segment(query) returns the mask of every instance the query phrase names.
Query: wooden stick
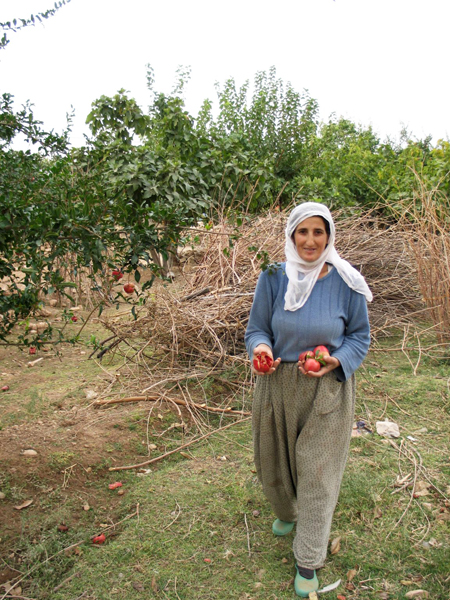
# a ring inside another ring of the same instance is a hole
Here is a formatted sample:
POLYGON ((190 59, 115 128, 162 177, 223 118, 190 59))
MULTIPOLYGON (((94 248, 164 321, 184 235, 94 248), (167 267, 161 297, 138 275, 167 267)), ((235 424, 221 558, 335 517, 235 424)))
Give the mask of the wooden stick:
POLYGON ((63 587, 74 578, 79 577, 80 573, 79 572, 75 572, 75 573, 65 579, 59 584, 55 587, 53 588, 53 592, 55 592, 62 588, 63 587))
POLYGON ((109 471, 129 470, 130 469, 139 468, 159 461, 192 445, 209 437, 214 434, 229 428, 235 425, 235 424, 244 422, 249 420, 252 417, 245 417, 247 418, 232 422, 227 425, 220 428, 207 433, 179 447, 164 454, 144 462, 138 464, 126 466, 114 467, 110 467, 109 471))
POLYGON ((187 301, 210 292, 212 287, 208 286, 207 287, 192 293, 185 296, 180 299, 181 302, 187 301))
POLYGON ((230 408, 226 408, 210 407, 202 404, 202 405, 192 402, 188 402, 184 400, 166 397, 162 395, 153 395, 151 396, 136 396, 119 399, 105 400, 99 400, 94 403, 94 407, 105 406, 112 404, 132 402, 151 401, 164 400, 168 402, 172 402, 178 405, 187 407, 187 406, 206 411, 227 414, 245 416, 251 416, 250 412, 234 410, 230 408))
POLYGON ((248 526, 246 513, 244 513, 244 518, 246 529, 247 539, 248 555, 250 559, 251 557, 251 552, 250 537, 249 530, 248 526))
POLYGON ((37 364, 44 360, 44 358, 42 357, 32 361, 28 362, 26 366, 27 368, 33 367, 37 364))

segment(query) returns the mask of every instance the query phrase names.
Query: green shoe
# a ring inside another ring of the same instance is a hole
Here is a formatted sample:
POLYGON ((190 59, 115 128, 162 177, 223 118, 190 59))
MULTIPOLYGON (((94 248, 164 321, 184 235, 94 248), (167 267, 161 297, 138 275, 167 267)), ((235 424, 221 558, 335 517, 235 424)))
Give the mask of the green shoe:
POLYGON ((296 567, 296 574, 294 582, 294 588, 297 595, 304 598, 308 598, 310 593, 319 590, 319 583, 315 570, 314 573, 314 577, 311 579, 307 579, 301 576, 298 571, 297 564, 296 567))
POLYGON ((272 528, 273 533, 278 536, 284 536, 288 534, 293 530, 295 523, 291 522, 286 522, 281 520, 277 518, 274 522, 272 528))

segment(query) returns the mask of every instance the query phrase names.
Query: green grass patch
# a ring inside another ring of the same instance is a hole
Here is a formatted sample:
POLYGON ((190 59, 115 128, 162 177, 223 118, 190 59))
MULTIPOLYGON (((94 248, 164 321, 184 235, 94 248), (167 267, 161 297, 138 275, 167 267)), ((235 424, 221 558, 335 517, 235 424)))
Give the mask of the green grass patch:
MULTIPOLYGON (((25 597, 63 599, 84 597, 99 600, 140 597, 149 599, 194 600, 281 600, 294 597, 292 582, 294 574, 292 535, 275 539, 270 528, 274 517, 264 497, 253 468, 250 422, 246 421, 189 448, 193 461, 176 454, 151 468, 151 472, 127 471, 111 473, 111 480, 123 480, 126 493, 119 507, 93 504, 89 512, 79 511, 79 526, 64 534, 54 530, 55 518, 44 521, 32 540, 23 535, 21 550, 22 570, 34 569, 22 584, 25 597), (104 530, 106 542, 96 547, 90 538, 104 530), (101 529, 110 514, 117 526, 101 529), (63 551, 76 542, 83 542, 74 549, 63 551)), ((420 365, 415 376, 404 354, 393 353, 386 368, 385 354, 371 353, 358 377, 356 418, 364 421, 372 432, 352 439, 347 467, 332 527, 331 539, 340 538, 340 550, 329 555, 325 566, 318 575, 322 586, 341 579, 340 587, 325 597, 336 598, 337 593, 364 600, 378 598, 401 599, 410 590, 425 589, 433 599, 447 600, 450 587, 449 477, 450 473, 450 426, 448 420, 449 395, 448 376, 443 376, 442 363, 430 361, 420 365), (376 422, 387 419, 400 425, 400 438, 391 441, 376 434, 376 422)), ((175 418, 164 411, 160 429, 168 428, 167 437, 149 436, 158 447, 156 454, 175 447, 186 439, 183 431, 173 426, 175 418)), ((146 427, 137 411, 123 426, 146 427)), ((70 519, 70 506, 64 505, 57 514, 58 521, 70 519)), ((60 469, 71 462, 69 457, 60 456, 60 469)), ((103 467, 117 463, 106 455, 103 467)), ((210 424, 220 425, 218 417, 211 417, 210 424)), ((111 441, 116 457, 120 448, 111 441)))

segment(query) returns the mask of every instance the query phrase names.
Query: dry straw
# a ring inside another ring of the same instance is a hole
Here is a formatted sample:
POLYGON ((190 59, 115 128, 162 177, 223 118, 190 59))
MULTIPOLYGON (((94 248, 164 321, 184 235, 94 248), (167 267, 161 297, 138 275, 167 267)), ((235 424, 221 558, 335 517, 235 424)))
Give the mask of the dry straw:
MULTIPOLYGON (((153 389, 161 381, 167 382, 194 375, 202 380, 206 377, 227 380, 230 389, 234 382, 249 383, 249 372, 235 367, 248 363, 243 340, 255 287, 264 260, 283 261, 284 229, 288 211, 271 211, 263 215, 244 218, 238 227, 225 217, 209 230, 195 230, 196 244, 183 250, 183 262, 175 285, 158 286, 151 290, 146 309, 136 321, 118 325, 110 322, 109 326, 119 338, 135 341, 133 358, 146 356, 142 388, 153 389), (228 376, 234 370, 236 379, 228 376)), ((414 251, 420 244, 418 229, 405 227, 403 222, 388 223, 373 212, 335 213, 338 251, 364 274, 374 294, 374 302, 368 307, 374 342, 396 330, 407 331, 399 350, 414 349, 411 343, 417 342, 418 329, 429 330, 429 317, 435 318, 436 305, 427 305, 422 301, 424 280, 435 275, 424 268, 431 268, 435 251, 442 253, 443 234, 435 225, 433 232, 433 243, 426 258, 419 260, 414 251)), ((437 294, 448 295, 448 270, 446 287, 436 287, 437 294)), ((429 228, 421 233, 431 242, 429 228)), ((442 279, 444 273, 435 276, 442 279)), ((443 317, 439 312, 440 324, 443 317)))
POLYGON ((450 339, 450 208, 448 198, 442 193, 437 190, 428 190, 420 181, 420 193, 415 196, 411 202, 404 207, 398 218, 399 224, 411 262, 415 265, 417 273, 417 279, 423 301, 426 306, 440 343, 449 345, 450 339))

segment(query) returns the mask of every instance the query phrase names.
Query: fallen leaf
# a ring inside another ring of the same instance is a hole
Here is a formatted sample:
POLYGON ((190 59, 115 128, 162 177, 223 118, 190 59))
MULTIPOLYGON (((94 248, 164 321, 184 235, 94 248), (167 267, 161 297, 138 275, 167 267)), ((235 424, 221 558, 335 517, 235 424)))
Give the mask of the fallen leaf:
POLYGON ((353 591, 355 590, 355 586, 351 581, 347 581, 344 587, 349 591, 353 591))
POLYGON ((309 599, 310 600, 318 600, 318 597, 316 592, 310 592, 308 597, 309 599))
POLYGON ((122 487, 122 482, 115 482, 108 485, 109 489, 114 490, 117 488, 122 487))
POLYGON ((19 510, 20 510, 24 509, 28 507, 33 503, 33 499, 32 499, 24 501, 21 505, 19 505, 14 507, 14 509, 19 510))
POLYGON ((449 521, 450 519, 450 513, 448 512, 443 512, 445 513, 440 513, 436 515, 436 518, 441 521, 449 521))
POLYGON ((405 586, 409 586, 417 584, 416 583, 415 581, 407 580, 401 580, 401 584, 405 586))
POLYGON ((418 492, 414 492, 413 494, 413 497, 416 498, 423 497, 428 495, 431 493, 426 489, 424 489, 418 492))
POLYGON ((87 503, 83 505, 83 510, 85 511, 89 511, 90 509, 89 503, 88 505, 87 503))
POLYGON ((341 578, 333 583, 326 586, 318 590, 317 593, 323 594, 321 593, 326 593, 335 589, 341 584, 341 578))
POLYGON ((357 574, 357 570, 355 569, 350 569, 347 574, 347 581, 352 581, 357 574))
POLYGON ((427 488, 431 487, 431 484, 426 481, 422 480, 418 480, 415 484, 414 491, 416 492, 420 491, 424 489, 429 489, 427 488))
POLYGON ((429 596, 429 592, 425 590, 419 589, 415 590, 411 590, 405 594, 405 598, 416 598, 421 599, 430 597, 429 596))
POLYGON ((14 597, 22 597, 22 588, 19 586, 17 586, 13 588, 10 588, 10 590, 8 593, 9 596, 14 597))
POLYGON ((69 530, 69 527, 63 523, 62 523, 57 526, 57 530, 61 532, 65 532, 69 530))
POLYGON ((140 477, 150 474, 153 471, 150 469, 140 469, 139 472, 136 473, 136 475, 140 477))
POLYGON ((193 460, 193 457, 189 454, 185 452, 181 451, 178 453, 185 458, 192 460, 193 460))
POLYGON ((132 586, 135 590, 140 592, 144 591, 144 587, 142 583, 138 582, 132 582, 132 586))
POLYGON ((373 513, 374 519, 381 518, 382 514, 382 512, 381 510, 377 505, 374 509, 373 513))
POLYGON ((106 538, 105 534, 102 533, 102 534, 96 536, 92 538, 93 545, 94 544, 102 544, 105 542, 106 538))
POLYGON ((153 592, 158 594, 159 590, 156 580, 156 577, 153 575, 151 583, 151 587, 153 592))
POLYGON ((18 596, 22 593, 22 589, 19 584, 14 587, 14 586, 10 581, 6 581, 2 586, 5 590, 8 596, 18 596))
POLYGON ((341 594, 338 594, 337 596, 337 600, 346 600, 346 596, 341 594))
POLYGON ((211 563, 211 559, 209 558, 204 558, 204 562, 207 563, 211 563))
POLYGON ((340 550, 340 548, 341 536, 338 537, 332 540, 330 547, 330 550, 331 554, 337 554, 340 550))
POLYGON ((260 515, 260 511, 258 510, 254 510, 252 513, 253 517, 258 518, 260 515))

